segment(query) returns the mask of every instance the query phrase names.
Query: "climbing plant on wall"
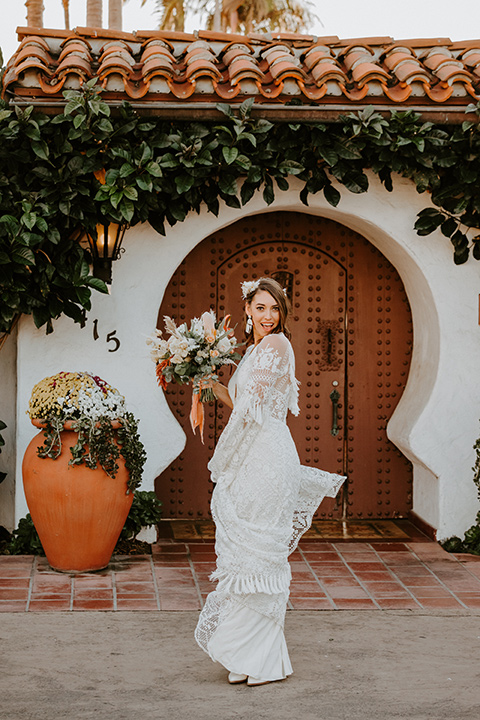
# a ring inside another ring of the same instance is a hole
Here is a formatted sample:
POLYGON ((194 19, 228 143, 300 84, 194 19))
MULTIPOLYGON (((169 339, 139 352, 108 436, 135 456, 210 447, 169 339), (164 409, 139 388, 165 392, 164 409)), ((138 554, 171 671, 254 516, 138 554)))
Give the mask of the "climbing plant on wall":
POLYGON ((386 119, 370 107, 330 124, 311 122, 275 123, 252 117, 252 99, 235 108, 219 103, 219 121, 187 122, 141 116, 126 103, 114 117, 93 80, 80 92, 66 91, 64 112, 53 116, 1 105, 0 114, 0 331, 9 332, 21 313, 32 314, 36 325, 52 331, 52 320, 64 313, 80 323, 91 304, 91 289, 107 292, 104 283, 90 274, 88 253, 77 241, 79 228, 92 230, 100 219, 131 224, 147 221, 162 235, 190 212, 206 207, 217 215, 221 201, 232 207, 242 207, 259 191, 268 205, 273 202, 276 192, 287 190, 292 175, 302 182, 300 197, 307 206, 310 195, 321 192, 333 207, 340 203, 339 185, 356 194, 368 191, 368 171, 375 173, 388 191, 392 191, 395 174, 412 179, 419 193, 429 193, 432 203, 412 221, 419 235, 427 235, 438 228, 453 244, 455 264, 465 263, 471 253, 480 260, 480 106, 469 106, 470 117, 460 126, 441 126, 422 121, 413 111, 393 112, 386 119))

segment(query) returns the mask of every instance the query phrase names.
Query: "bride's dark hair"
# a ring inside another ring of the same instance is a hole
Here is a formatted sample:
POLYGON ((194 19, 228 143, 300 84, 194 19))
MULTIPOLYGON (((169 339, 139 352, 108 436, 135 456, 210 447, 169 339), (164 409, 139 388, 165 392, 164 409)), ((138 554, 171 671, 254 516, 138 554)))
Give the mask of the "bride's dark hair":
MULTIPOLYGON (((279 309, 279 322, 277 326, 272 332, 272 334, 284 333, 287 338, 291 339, 291 333, 288 327, 288 321, 291 308, 290 302, 285 294, 281 285, 273 278, 263 277, 258 280, 256 286, 245 298, 245 304, 251 304, 257 292, 262 291, 267 291, 274 299, 279 309)), ((253 332, 253 328, 249 333, 245 332, 248 346, 254 339, 253 332)))

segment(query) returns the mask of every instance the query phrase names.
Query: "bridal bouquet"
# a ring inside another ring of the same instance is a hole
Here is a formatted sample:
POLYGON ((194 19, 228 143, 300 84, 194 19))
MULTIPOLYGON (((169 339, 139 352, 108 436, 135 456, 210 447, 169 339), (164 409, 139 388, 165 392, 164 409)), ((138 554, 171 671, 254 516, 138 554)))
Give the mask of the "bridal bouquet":
POLYGON ((217 321, 213 311, 203 313, 202 318, 194 318, 188 326, 186 322, 177 327, 174 321, 168 316, 164 317, 166 334, 170 337, 164 338, 162 330, 158 330, 146 340, 151 347, 151 356, 156 365, 156 373, 159 385, 165 390, 168 383, 186 384, 193 381, 192 409, 190 415, 193 432, 199 425, 203 443, 203 409, 202 402, 215 400, 212 390, 201 386, 204 382, 210 380, 218 380, 217 370, 224 365, 233 364, 242 356, 235 350, 239 345, 229 324, 231 316, 227 315, 223 320, 217 321))

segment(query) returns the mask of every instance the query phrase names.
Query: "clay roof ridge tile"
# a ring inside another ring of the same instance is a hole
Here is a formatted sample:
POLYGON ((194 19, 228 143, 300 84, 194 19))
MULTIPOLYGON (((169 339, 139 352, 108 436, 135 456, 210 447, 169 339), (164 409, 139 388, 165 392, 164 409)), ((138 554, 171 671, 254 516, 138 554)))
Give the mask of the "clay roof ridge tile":
POLYGON ((87 58, 92 62, 92 55, 89 49, 85 44, 81 43, 75 43, 71 42, 67 45, 66 43, 61 51, 58 57, 58 63, 68 54, 76 54, 87 58))
POLYGON ((149 58, 154 57, 162 57, 167 58, 169 62, 174 63, 175 59, 169 50, 165 47, 155 45, 151 45, 142 49, 140 57, 140 62, 146 62, 149 58))
POLYGON ((44 61, 46 66, 52 66, 56 65, 56 63, 49 53, 48 53, 41 47, 37 45, 36 47, 26 46, 21 50, 16 52, 14 56, 12 57, 14 65, 18 65, 26 59, 30 57, 34 57, 44 61))
POLYGON ((396 67, 394 72, 395 76, 400 82, 410 85, 414 82, 419 81, 423 83, 430 83, 431 77, 427 71, 419 64, 412 62, 404 61, 406 62, 401 63, 396 67))
POLYGON ((101 53, 100 57, 98 59, 98 63, 101 64, 107 58, 119 58, 133 66, 135 64, 135 60, 131 53, 127 52, 125 49, 117 47, 109 47, 106 51, 101 53))
POLYGON ((385 58, 397 52, 407 53, 416 58, 417 54, 413 48, 405 44, 400 43, 396 41, 395 43, 386 47, 380 55, 381 58, 385 58))
POLYGON ((70 55, 67 55, 58 66, 55 74, 60 77, 66 72, 70 72, 80 74, 86 73, 89 77, 93 75, 91 64, 81 58, 70 55))
POLYGON ((292 50, 288 44, 284 42, 283 43, 279 42, 272 42, 264 46, 260 51, 260 55, 265 58, 271 51, 276 50, 282 50, 288 54, 292 54, 292 50))
POLYGON ((67 47, 70 43, 79 43, 83 45, 87 48, 89 52, 92 52, 92 46, 90 42, 85 38, 80 36, 74 31, 68 35, 60 44, 60 46, 62 49, 67 47))
POLYGON ((153 73, 158 71, 162 73, 166 71, 172 76, 176 75, 175 74, 175 70, 171 63, 170 63, 163 57, 159 56, 155 56, 150 58, 144 63, 139 67, 139 69, 143 77, 149 76, 153 73))
POLYGON ((17 79, 20 74, 30 69, 36 68, 43 73, 49 76, 53 76, 55 73, 55 71, 46 66, 36 58, 28 58, 23 61, 9 70, 9 72, 14 72, 17 79))
POLYGON ((206 62, 202 60, 198 60, 188 64, 186 71, 186 76, 188 79, 192 79, 192 75, 196 79, 202 76, 208 76, 219 79, 221 78, 221 74, 217 67, 211 62, 206 62))
POLYGON ((195 48, 189 49, 185 56, 185 61, 188 63, 193 58, 197 59, 202 58, 212 61, 216 61, 216 55, 209 50, 202 48, 195 48))
POLYGON ((311 75, 317 85, 326 83, 328 80, 332 80, 346 82, 347 79, 344 72, 336 66, 330 63, 318 63, 311 71, 311 75))
POLYGON ((303 64, 304 67, 311 71, 315 67, 320 64, 325 64, 339 69, 340 71, 340 66, 335 59, 320 52, 310 54, 305 60, 303 64))
POLYGON ((99 77, 103 77, 106 73, 110 74, 113 72, 118 72, 121 74, 125 74, 129 75, 133 73, 133 66, 124 59, 112 56, 107 56, 100 65, 98 69, 98 73, 99 77))
POLYGON ((316 44, 311 46, 301 54, 301 58, 305 59, 305 58, 314 53, 321 52, 335 60, 335 56, 332 52, 332 50, 329 46, 322 44, 316 44))
MULTIPOLYGON (((157 37, 150 37, 142 41, 142 50, 148 47, 153 46, 160 46, 164 47, 168 50, 173 54, 174 46, 169 42, 165 39, 157 37)), ((135 34, 138 40, 139 39, 144 36, 140 32, 140 35, 136 30, 135 34)))
POLYGON ((391 71, 395 71, 396 67, 405 62, 415 64, 421 67, 420 61, 413 55, 409 53, 403 52, 397 52, 389 55, 383 59, 383 65, 391 71))
POLYGON ((443 65, 434 73, 441 81, 446 83, 450 85, 456 82, 460 82, 463 83, 467 82, 471 82, 472 78, 470 73, 463 68, 452 67, 451 65, 443 65))
POLYGON ((300 60, 293 55, 289 54, 279 51, 273 51, 265 56, 270 66, 274 64, 279 61, 287 61, 292 63, 292 64, 300 66, 300 60))
MULTIPOLYGON (((34 35, 30 35, 23 38, 20 43, 18 49, 17 47, 17 52, 25 46, 25 45, 36 44, 42 47, 45 51, 50 52, 50 48, 47 42, 40 36, 34 35)), ((19 28, 17 28, 18 33, 19 28)))

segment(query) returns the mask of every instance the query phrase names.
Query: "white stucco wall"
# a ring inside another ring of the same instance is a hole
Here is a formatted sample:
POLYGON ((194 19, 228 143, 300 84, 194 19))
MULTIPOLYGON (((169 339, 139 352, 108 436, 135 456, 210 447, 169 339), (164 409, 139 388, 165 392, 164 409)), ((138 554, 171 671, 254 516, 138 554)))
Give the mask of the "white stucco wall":
POLYGON ((268 209, 259 195, 241 210, 222 206, 218 219, 205 211, 200 215, 192 214, 161 237, 148 225, 133 228, 125 234, 123 258, 115 263, 111 296, 95 295, 86 327, 81 329, 65 317, 55 323, 55 335, 47 337, 34 327, 30 318, 21 319, 18 338, 18 418, 16 519, 27 513, 20 476, 21 458, 34 432, 25 413, 32 386, 44 376, 63 370, 92 370, 114 385, 127 397, 129 409, 141 420, 141 432, 148 454, 143 487, 151 490, 154 479, 182 450, 185 437, 157 387, 144 338, 152 332, 165 289, 175 268, 197 243, 215 231, 247 215, 264 211, 292 210, 330 217, 364 235, 394 264, 402 278, 411 304, 414 324, 414 354, 407 388, 388 428, 389 436, 414 463, 414 512, 437 529, 439 539, 462 533, 474 520, 478 505, 471 471, 474 455, 471 445, 480 433, 480 377, 476 367, 480 351, 480 329, 478 322, 479 264, 472 260, 461 268, 453 265, 450 242, 439 233, 420 239, 412 228, 416 213, 428 203, 428 196, 419 196, 410 181, 397 179, 394 193, 388 194, 372 176, 370 192, 356 196, 343 189, 339 207, 331 208, 320 194, 310 198, 308 210, 299 200, 298 187, 293 182, 289 191, 277 194, 276 202, 268 209), (121 344, 117 352, 110 352, 115 342, 106 343, 106 334, 114 331, 121 344), (97 319, 99 339, 93 339, 93 321, 97 319))
POLYGON ((0 352, 0 418, 8 427, 1 433, 5 441, 5 444, 0 455, 0 471, 8 473, 6 477, 0 485, 0 525, 10 531, 14 529, 15 491, 15 467, 16 455, 15 451, 16 429, 16 353, 17 333, 16 328, 7 339, 0 352))

